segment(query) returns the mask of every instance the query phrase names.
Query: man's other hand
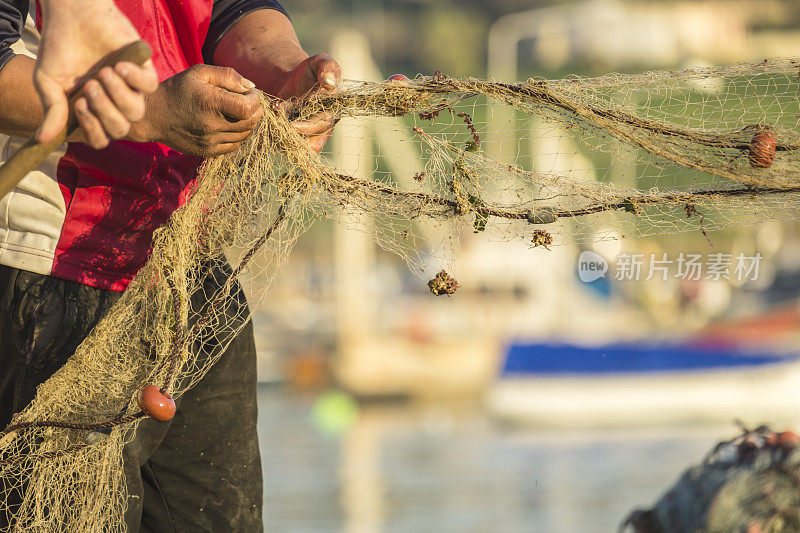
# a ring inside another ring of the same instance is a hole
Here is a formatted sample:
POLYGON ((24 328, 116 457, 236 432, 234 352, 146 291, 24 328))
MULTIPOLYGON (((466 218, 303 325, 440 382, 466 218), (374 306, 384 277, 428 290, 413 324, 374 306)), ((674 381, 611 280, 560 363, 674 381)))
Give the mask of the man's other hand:
POLYGON ((263 115, 259 94, 252 83, 230 68, 205 65, 197 65, 162 82, 157 91, 148 98, 145 118, 133 126, 129 139, 139 142, 160 142, 184 154, 206 157, 218 156, 233 151, 248 137, 263 115))
MULTIPOLYGON (((290 74, 277 94, 278 98, 285 100, 302 97, 314 91, 333 93, 337 92, 341 78, 341 69, 337 62, 326 54, 319 54, 308 58, 299 64, 290 74)), ((315 152, 320 152, 331 135, 335 124, 330 114, 324 113, 303 121, 296 121, 292 124, 299 132, 308 138, 309 145, 315 152)))
MULTIPOLYGON (((50 142, 66 125, 69 112, 67 94, 73 91, 86 73, 105 56, 140 38, 132 24, 117 8, 112 0, 41 0, 43 22, 42 37, 34 74, 34 83, 42 101, 45 115, 44 120, 36 135, 38 142, 50 142)), ((120 139, 128 134, 131 124, 144 116, 145 108, 144 94, 152 92, 158 87, 158 77, 152 64, 149 60, 143 67, 125 61, 112 68, 103 69, 95 80, 91 80, 85 84, 85 96, 76 101, 75 110, 85 139, 95 149, 105 148, 111 139, 120 139)))

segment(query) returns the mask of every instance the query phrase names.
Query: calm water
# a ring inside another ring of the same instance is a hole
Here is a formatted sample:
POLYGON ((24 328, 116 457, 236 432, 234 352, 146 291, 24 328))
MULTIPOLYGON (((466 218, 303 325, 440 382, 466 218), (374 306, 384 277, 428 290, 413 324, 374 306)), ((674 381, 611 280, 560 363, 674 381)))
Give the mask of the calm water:
POLYGON ((314 417, 316 399, 298 396, 280 388, 262 386, 260 393, 260 430, 265 482, 265 523, 267 531, 328 532, 560 532, 571 533, 612 532, 632 508, 655 500, 689 464, 696 463, 716 441, 735 432, 732 427, 719 427, 568 431, 505 428, 493 423, 480 409, 381 405, 338 416, 339 420, 326 430, 320 429, 319 417, 314 417))

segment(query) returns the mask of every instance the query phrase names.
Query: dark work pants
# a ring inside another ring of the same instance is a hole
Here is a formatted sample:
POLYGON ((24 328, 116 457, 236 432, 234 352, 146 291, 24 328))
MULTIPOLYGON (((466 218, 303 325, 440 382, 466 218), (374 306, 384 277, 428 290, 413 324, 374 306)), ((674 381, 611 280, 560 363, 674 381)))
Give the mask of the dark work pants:
MULTIPOLYGON (((145 419, 138 427, 135 438, 125 449, 125 474, 129 496, 126 520, 129 532, 262 532, 262 476, 256 429, 256 356, 251 322, 248 322, 221 358, 201 381, 179 400, 176 416, 169 423, 145 419)), ((96 324, 119 298, 120 294, 0 265, 0 427, 5 427, 14 413, 23 409, 34 397, 36 387, 62 366, 96 324)), ((226 263, 210 266, 206 285, 193 298, 193 304, 198 307, 203 294, 213 294, 231 271, 226 263)), ((244 316, 246 302, 240 288, 236 287, 229 313, 232 317, 244 316)), ((211 334, 196 345, 202 356, 215 349, 211 334)), ((0 515, 0 532, 9 526, 0 515)))

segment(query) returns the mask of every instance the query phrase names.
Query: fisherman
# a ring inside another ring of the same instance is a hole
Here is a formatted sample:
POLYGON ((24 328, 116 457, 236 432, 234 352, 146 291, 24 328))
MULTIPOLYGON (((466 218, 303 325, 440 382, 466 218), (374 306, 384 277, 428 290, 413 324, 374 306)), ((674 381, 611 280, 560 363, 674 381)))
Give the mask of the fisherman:
MULTIPOLYGON (((160 83, 141 111, 136 90, 147 92, 147 66, 138 70, 130 63, 104 69, 84 86, 85 97, 74 106, 81 129, 0 203, 0 429, 35 397, 35 388, 61 367, 119 297, 148 258, 153 234, 185 200, 203 158, 234 151, 249 135, 263 114, 257 89, 287 100, 314 91, 336 91, 341 74, 337 62, 323 54, 310 57, 302 50, 285 10, 276 0, 191 0, 156 2, 119 0, 115 3, 153 50, 153 64, 160 83)), ((252 324, 248 322, 203 380, 180 399, 176 416, 169 422, 143 421, 125 452, 125 476, 128 492, 126 523, 129 531, 261 531, 262 479, 256 429, 256 366, 252 324)), ((0 0, 0 131, 5 155, 38 129, 44 117, 33 82, 38 32, 57 11, 41 10, 27 0, 0 0)), ((321 150, 334 125, 326 116, 295 124, 314 150, 321 150)), ((231 272, 227 264, 211 264, 205 294, 211 294, 231 272)), ((237 286, 230 315, 235 318, 249 316, 241 289, 237 286)), ((13 512, 14 502, 0 502, 0 530, 6 530, 2 508, 13 512)), ((58 130, 58 115, 38 138, 58 130)), ((43 96, 49 110, 57 99, 51 94, 43 96)), ((196 346, 210 352, 214 346, 196 346)))

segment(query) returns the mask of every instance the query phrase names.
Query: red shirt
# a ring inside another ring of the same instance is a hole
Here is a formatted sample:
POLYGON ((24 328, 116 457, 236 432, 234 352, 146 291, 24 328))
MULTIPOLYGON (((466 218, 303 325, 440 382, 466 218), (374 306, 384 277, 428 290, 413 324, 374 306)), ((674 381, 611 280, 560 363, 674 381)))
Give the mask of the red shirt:
MULTIPOLYGON (((201 159, 184 155, 160 143, 113 142, 105 150, 95 151, 83 144, 71 143, 58 166, 57 179, 64 197, 67 211, 54 259, 52 271, 53 276, 111 290, 124 290, 148 257, 154 230, 163 224, 182 202, 184 193, 196 177, 201 159)), ((203 63, 202 50, 211 18, 212 2, 208 0, 185 0, 180 2, 116 0, 118 6, 153 49, 153 60, 160 82, 196 64, 203 63)))

